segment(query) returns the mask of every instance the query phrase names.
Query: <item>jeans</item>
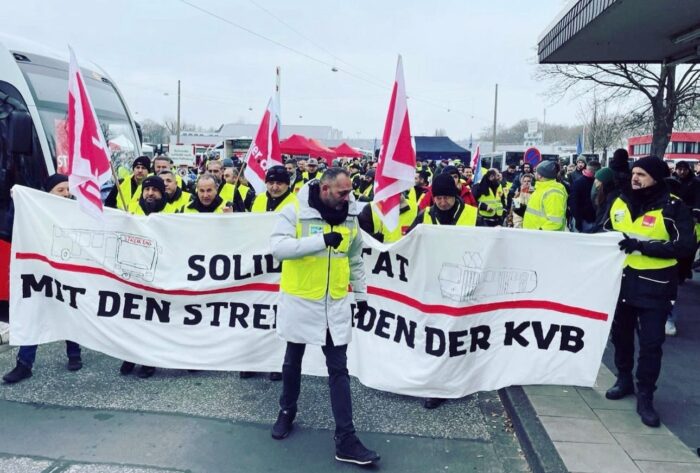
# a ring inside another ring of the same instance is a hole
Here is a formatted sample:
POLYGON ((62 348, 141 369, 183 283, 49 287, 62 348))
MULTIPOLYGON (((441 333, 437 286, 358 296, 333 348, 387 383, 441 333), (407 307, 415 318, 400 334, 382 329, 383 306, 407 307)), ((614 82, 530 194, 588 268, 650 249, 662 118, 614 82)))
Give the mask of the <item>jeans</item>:
POLYGON ((667 318, 668 310, 655 308, 639 308, 618 302, 612 326, 612 339, 615 350, 615 364, 620 374, 631 373, 634 366, 635 336, 636 330, 639 341, 639 351, 636 374, 638 390, 642 393, 651 395, 656 388, 655 384, 660 374, 662 354, 662 345, 665 339, 665 323, 667 318))
MULTIPOLYGON (((335 346, 328 331, 325 344, 322 348, 326 361, 329 377, 329 382, 331 405, 336 425, 335 434, 336 443, 340 443, 344 439, 354 434, 355 430, 352 419, 352 405, 346 354, 347 345, 335 346)), ((300 392, 302 359, 307 345, 287 341, 287 346, 282 370, 283 390, 280 399, 280 409, 291 411, 294 415, 297 411, 297 402, 300 392)))
MULTIPOLYGON (((38 345, 33 345, 31 346, 21 346, 17 355, 17 361, 31 369, 35 360, 38 345)), ((79 358, 81 354, 80 346, 76 343, 71 341, 66 341, 66 353, 69 359, 74 358, 79 358)))

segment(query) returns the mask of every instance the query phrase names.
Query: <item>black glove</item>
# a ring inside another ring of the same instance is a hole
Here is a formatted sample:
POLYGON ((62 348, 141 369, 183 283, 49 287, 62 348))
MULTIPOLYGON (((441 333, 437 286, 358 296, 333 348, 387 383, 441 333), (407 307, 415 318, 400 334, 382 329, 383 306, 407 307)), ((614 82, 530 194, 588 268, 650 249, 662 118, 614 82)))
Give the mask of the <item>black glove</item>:
POLYGON ((331 231, 323 234, 325 244, 327 247, 331 247, 337 249, 342 241, 342 235, 338 232, 331 231))
POLYGON ((634 238, 630 238, 625 234, 623 234, 625 238, 618 243, 620 250, 626 252, 624 253, 630 254, 636 251, 640 251, 642 248, 642 242, 639 240, 634 238))
POLYGON ((356 318, 359 318, 364 316, 368 311, 369 306, 368 305, 367 301, 362 300, 356 302, 357 309, 356 318))
POLYGON ((377 233, 372 233, 371 236, 378 241, 383 243, 384 241, 384 235, 380 232, 375 232, 377 233))

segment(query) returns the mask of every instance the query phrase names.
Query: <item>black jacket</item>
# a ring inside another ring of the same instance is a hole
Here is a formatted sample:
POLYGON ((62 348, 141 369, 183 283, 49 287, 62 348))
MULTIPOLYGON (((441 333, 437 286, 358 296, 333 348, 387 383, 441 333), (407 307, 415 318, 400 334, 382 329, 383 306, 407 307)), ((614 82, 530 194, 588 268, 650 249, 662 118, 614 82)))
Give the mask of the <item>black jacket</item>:
MULTIPOLYGON (((680 260, 693 256, 696 248, 693 219, 687 206, 679 199, 673 197, 664 189, 653 196, 639 206, 631 205, 629 196, 625 193, 621 194, 619 198, 625 202, 633 220, 648 212, 661 209, 666 229, 670 237, 669 241, 652 240, 643 242, 640 251, 643 255, 661 258, 673 258, 680 260)), ((676 299, 678 282, 679 278, 677 265, 668 268, 649 270, 637 270, 627 266, 623 271, 619 301, 636 307, 649 308, 668 308, 670 301, 676 299)), ((612 231, 612 223, 609 216, 604 224, 605 230, 612 231)))

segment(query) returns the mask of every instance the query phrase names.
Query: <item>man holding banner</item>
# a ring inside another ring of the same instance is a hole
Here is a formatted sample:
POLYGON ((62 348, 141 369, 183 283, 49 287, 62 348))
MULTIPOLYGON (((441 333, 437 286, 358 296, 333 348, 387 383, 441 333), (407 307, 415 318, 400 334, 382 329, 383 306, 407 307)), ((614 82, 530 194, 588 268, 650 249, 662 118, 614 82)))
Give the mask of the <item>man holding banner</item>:
POLYGON ((357 223, 358 210, 351 196, 352 186, 348 171, 333 166, 324 173, 319 181, 313 180, 299 191, 298 205, 288 205, 281 211, 271 238, 271 250, 274 257, 283 263, 276 325, 278 334, 287 344, 282 373, 283 385, 278 418, 272 429, 272 437, 279 440, 286 438, 292 430, 300 390, 302 361, 307 343, 321 346, 328 370, 331 404, 335 424, 336 460, 363 465, 373 464, 380 459, 377 453, 366 448, 356 436, 352 418, 352 410, 346 350, 352 334, 351 296, 347 288, 351 284, 360 317, 368 310, 364 264, 361 256, 362 242, 357 223))

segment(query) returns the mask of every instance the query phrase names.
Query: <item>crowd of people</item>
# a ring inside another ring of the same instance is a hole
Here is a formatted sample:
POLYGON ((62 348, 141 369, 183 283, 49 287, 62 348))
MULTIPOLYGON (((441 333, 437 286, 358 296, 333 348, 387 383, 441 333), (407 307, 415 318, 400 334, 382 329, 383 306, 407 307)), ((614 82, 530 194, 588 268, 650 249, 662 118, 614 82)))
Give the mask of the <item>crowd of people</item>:
MULTIPOLYGON (((256 195, 237 164, 231 159, 205 161, 203 169, 175 168, 167 156, 135 158, 130 172, 105 195, 105 205, 139 215, 174 213, 279 212, 279 220, 271 239, 272 254, 282 263, 281 292, 277 324, 278 334, 288 342, 281 373, 270 373, 270 379, 284 381, 278 418, 271 435, 281 440, 291 433, 300 389, 301 362, 306 344, 321 345, 328 365, 332 409, 336 422, 336 459, 361 464, 375 463, 380 456, 364 447, 354 433, 345 351, 350 340, 350 301, 356 302, 358 318, 367 310, 365 277, 361 256, 360 228, 382 243, 396 242, 420 224, 522 228, 534 230, 592 233, 615 230, 624 233, 619 248, 627 254, 612 331, 618 380, 605 396, 615 400, 637 392, 637 411, 645 425, 658 426, 660 421, 652 402, 661 366, 661 348, 665 335, 676 334, 673 310, 677 285, 690 275, 697 244, 695 228, 700 220, 700 183, 687 163, 677 163, 673 175, 664 161, 651 155, 630 163, 626 150, 618 149, 605 168, 596 160, 579 159, 575 165, 563 166, 557 161, 542 161, 534 167, 527 163, 508 163, 506 170, 486 169, 481 172, 460 161, 418 162, 414 186, 401 195, 398 227, 389 229, 380 217, 374 198, 377 159, 339 159, 328 164, 315 158, 287 158, 284 165, 269 167, 265 177, 266 192, 256 195), (639 343, 635 390, 633 374, 636 326, 639 343)), ((31 376, 36 347, 20 347, 16 367, 2 378, 12 384, 31 376)), ((45 185, 47 191, 68 198, 67 177, 54 174, 45 185)), ((79 370, 82 365, 79 345, 67 341, 68 370, 79 370)), ((156 367, 141 366, 137 376, 145 378, 154 375, 156 367)), ((431 397, 423 401, 426 408, 437 408, 444 400, 431 397)), ((126 375, 136 367, 131 361, 124 361, 119 372, 126 375)), ((240 377, 253 376, 245 371, 240 377)))

